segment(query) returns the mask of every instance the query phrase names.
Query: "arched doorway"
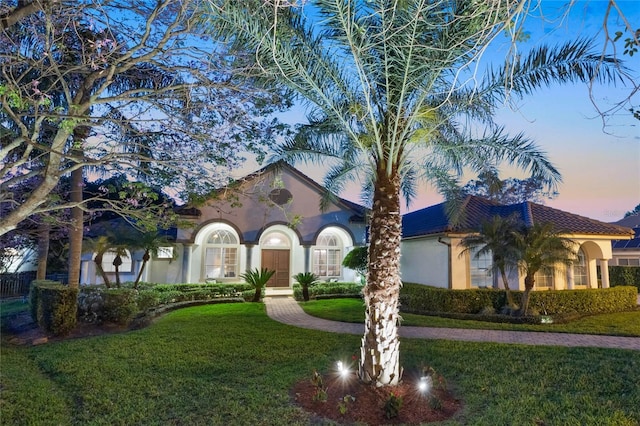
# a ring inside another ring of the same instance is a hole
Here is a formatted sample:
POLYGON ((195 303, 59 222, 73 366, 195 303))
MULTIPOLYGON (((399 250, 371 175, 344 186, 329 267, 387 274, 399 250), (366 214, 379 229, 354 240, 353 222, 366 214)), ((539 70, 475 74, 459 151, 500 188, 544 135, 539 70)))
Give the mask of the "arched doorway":
POLYGON ((290 283, 291 269, 290 270, 291 260, 291 242, 288 236, 279 231, 268 232, 262 239, 261 248, 261 262, 262 268, 266 268, 275 272, 271 279, 267 283, 267 287, 289 287, 290 283))

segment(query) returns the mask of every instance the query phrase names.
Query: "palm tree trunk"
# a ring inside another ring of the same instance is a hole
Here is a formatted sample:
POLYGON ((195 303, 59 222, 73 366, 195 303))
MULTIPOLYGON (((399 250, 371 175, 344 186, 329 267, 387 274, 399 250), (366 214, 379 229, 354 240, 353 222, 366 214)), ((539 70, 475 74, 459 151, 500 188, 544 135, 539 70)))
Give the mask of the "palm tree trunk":
POLYGON ((515 306, 512 293, 511 293, 506 272, 504 268, 500 268, 500 271, 506 295, 507 303, 508 306, 511 307, 515 306))
POLYGON ((381 386, 397 385, 401 377, 401 370, 399 361, 398 308, 398 301, 401 284, 399 267, 401 230, 400 201, 399 197, 400 179, 399 174, 394 170, 389 177, 380 166, 377 172, 376 188, 374 193, 370 233, 368 280, 363 290, 365 306, 365 331, 362 339, 359 378, 365 383, 381 386))
POLYGON ((122 264, 123 263, 121 258, 119 254, 113 259, 113 264, 115 271, 116 287, 119 288, 121 287, 121 282, 119 272, 119 268, 122 264))
POLYGON ((111 288, 111 284, 109 279, 102 266, 103 254, 99 252, 98 252, 94 260, 98 274, 102 277, 104 283, 107 288, 111 288))
POLYGON ((147 251, 146 249, 142 258, 143 261, 133 286, 134 289, 137 289, 138 285, 140 281, 144 270, 147 263, 150 258, 150 254, 148 248, 147 251))
POLYGON ((530 297, 530 293, 534 286, 535 281, 534 274, 528 273, 525 278, 525 290, 522 297, 521 304, 520 312, 524 315, 528 315, 528 310, 530 297))

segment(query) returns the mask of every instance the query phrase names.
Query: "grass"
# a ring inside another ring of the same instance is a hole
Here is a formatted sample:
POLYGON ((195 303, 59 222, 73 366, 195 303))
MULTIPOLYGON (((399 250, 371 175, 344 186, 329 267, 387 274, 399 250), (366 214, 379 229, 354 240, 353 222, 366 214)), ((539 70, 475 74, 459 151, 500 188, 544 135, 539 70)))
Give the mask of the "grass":
POLYGON ((16 299, 4 300, 0 301, 0 317, 6 317, 6 316, 28 310, 29 308, 29 303, 24 301, 21 297, 20 299, 16 299))
MULTIPOLYGON (((224 425, 308 425, 314 420, 290 403, 289 389, 298 380, 310 378, 314 368, 326 372, 337 359, 348 360, 359 351, 360 336, 345 335, 301 329, 274 322, 266 316, 263 304, 244 304, 199 306, 172 312, 148 328, 129 333, 66 341, 33 347, 19 348, 2 345, 0 410, 3 424, 80 424, 103 425, 155 424, 224 425)), ((463 411, 448 424, 488 425, 503 424, 532 425, 536 424, 571 425, 578 424, 637 425, 640 419, 640 352, 608 349, 541 347, 446 341, 430 341, 402 339, 401 350, 406 380, 412 380, 419 368, 428 363, 447 379, 449 385, 465 403, 463 411)))
MULTIPOLYGON (((640 310, 636 311, 596 315, 581 318, 566 324, 539 324, 541 325, 497 323, 468 320, 464 320, 402 313, 403 320, 402 325, 409 326, 420 326, 431 327, 528 331, 558 332, 625 336, 640 337, 640 310)), ((309 315, 331 320, 347 322, 364 322, 364 306, 362 301, 358 299, 330 299, 305 302, 300 304, 309 315)))

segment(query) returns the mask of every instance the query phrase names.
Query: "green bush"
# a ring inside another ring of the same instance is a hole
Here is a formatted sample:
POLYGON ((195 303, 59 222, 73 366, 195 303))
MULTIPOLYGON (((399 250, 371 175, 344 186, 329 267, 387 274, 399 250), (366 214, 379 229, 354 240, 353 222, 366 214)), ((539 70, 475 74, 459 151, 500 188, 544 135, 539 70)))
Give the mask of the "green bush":
POLYGON ((138 310, 143 312, 160 304, 160 297, 158 292, 154 290, 149 289, 145 290, 140 290, 137 295, 136 300, 138 310))
POLYGON ((136 301, 136 291, 131 289, 121 288, 109 289, 103 292, 104 304, 102 316, 103 321, 124 325, 128 325, 134 317, 138 309, 136 301))
POLYGON ((614 266, 609 266, 609 274, 610 284, 612 287, 617 286, 635 286, 640 292, 640 267, 614 266))
POLYGON ((506 303, 506 294, 503 290, 486 289, 451 290, 410 283, 404 283, 400 293, 401 310, 408 312, 423 313, 427 312, 434 313, 446 312, 451 313, 466 313, 473 314, 478 313, 487 308, 492 308, 498 312, 506 303))
MULTIPOLYGON (((309 286, 309 292, 310 298, 325 298, 329 295, 336 297, 351 297, 360 296, 362 293, 362 285, 350 282, 339 282, 333 283, 321 282, 309 286)), ((302 302, 303 298, 302 287, 297 283, 293 285, 294 298, 302 302)))
MULTIPOLYGON (((536 291, 531 293, 530 306, 542 314, 571 314, 575 313, 584 314, 593 314, 619 312, 633 310, 637 305, 637 299, 638 289, 630 286, 619 286, 614 288, 604 289, 570 290, 544 291, 536 291)), ((514 293, 514 298, 518 304, 522 294, 522 292, 514 293)))
POLYGON ((57 281, 45 280, 32 280, 30 287, 29 299, 31 318, 32 316, 33 321, 37 323, 38 319, 37 320, 38 298, 38 291, 36 291, 36 286, 45 285, 61 285, 61 283, 57 281))
MULTIPOLYGON (((485 289, 452 290, 437 288, 417 284, 405 283, 400 293, 401 310, 408 313, 431 314, 451 313, 464 314, 476 314, 493 308, 498 313, 505 304, 506 298, 505 290, 485 289)), ((607 289, 537 291, 531 292, 530 307, 541 314, 589 314, 618 312, 631 310, 636 307, 638 290, 634 287, 624 286, 607 289)), ((514 302, 519 303, 523 292, 513 292, 514 302)))
POLYGON ((35 303, 36 309, 36 320, 38 325, 46 331, 58 335, 67 335, 70 331, 74 329, 77 323, 77 307, 78 289, 66 286, 56 283, 49 282, 35 284, 33 287, 34 294, 32 299, 35 303))

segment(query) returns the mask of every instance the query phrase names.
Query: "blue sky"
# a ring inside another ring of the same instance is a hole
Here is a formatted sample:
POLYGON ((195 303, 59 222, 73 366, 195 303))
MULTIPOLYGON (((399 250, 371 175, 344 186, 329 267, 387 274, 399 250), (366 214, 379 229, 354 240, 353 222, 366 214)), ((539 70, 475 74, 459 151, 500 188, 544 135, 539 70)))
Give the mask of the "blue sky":
MULTIPOLYGON (((597 109, 605 110, 629 94, 629 87, 595 87, 591 93, 586 84, 548 88, 517 102, 518 111, 506 107, 501 110, 497 118, 512 134, 522 132, 535 141, 543 149, 562 174, 563 178, 557 199, 546 202, 549 206, 607 222, 616 221, 640 202, 640 121, 634 119, 626 109, 604 122, 597 109)), ((580 36, 597 36, 600 43, 604 41, 603 22, 607 0, 576 1, 568 17, 560 19, 567 1, 553 1, 543 0, 540 8, 528 19, 526 28, 531 34, 531 39, 520 46, 524 49, 544 43, 553 45, 580 36)), ((413 211, 443 201, 433 188, 424 187, 407 211, 413 211)), ((640 0, 624 0, 617 2, 634 28, 640 28, 640 0)), ((500 64, 504 58, 507 40, 498 38, 487 53, 487 58, 500 64)), ((322 168, 302 164, 295 165, 320 183, 325 172, 322 168)), ((640 52, 632 58, 625 56, 625 64, 640 81, 640 52)), ((359 196, 357 185, 353 185, 340 196, 358 202, 359 196)), ((294 110, 287 114, 286 121, 293 123, 305 120, 301 110, 294 110)), ((610 32, 615 32, 623 26, 613 15, 609 20, 610 32)), ((523 177, 516 172, 505 170, 502 177, 523 177)), ((640 93, 631 100, 634 105, 640 106, 640 93)))

